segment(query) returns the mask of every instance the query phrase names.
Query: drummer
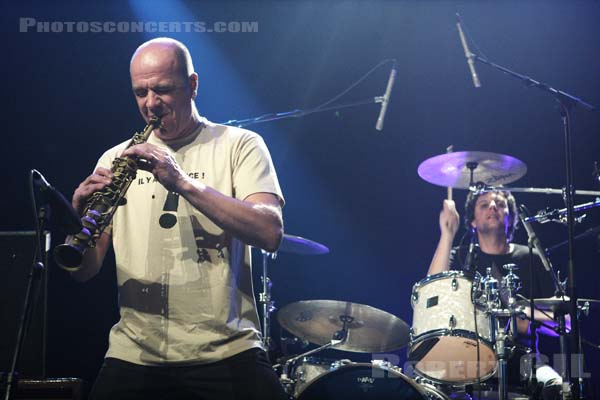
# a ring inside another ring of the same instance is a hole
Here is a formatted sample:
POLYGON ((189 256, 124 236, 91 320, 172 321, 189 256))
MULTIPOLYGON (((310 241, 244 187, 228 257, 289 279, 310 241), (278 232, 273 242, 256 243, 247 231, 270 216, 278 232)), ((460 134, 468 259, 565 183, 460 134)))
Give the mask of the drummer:
MULTIPOLYGON (((464 220, 467 230, 472 230, 479 245, 475 252, 469 257, 469 246, 453 247, 453 242, 459 227, 459 216, 454 201, 445 199, 439 219, 441 235, 428 271, 428 276, 445 271, 467 269, 485 274, 486 267, 491 267, 493 276, 499 280, 507 273, 501 266, 512 263, 517 265, 520 269, 515 273, 521 278, 522 284, 521 294, 528 296, 530 284, 530 263, 529 250, 527 246, 512 243, 513 236, 518 218, 517 205, 514 197, 509 191, 493 189, 470 191, 465 204, 465 216, 464 220)), ((548 365, 537 364, 536 376, 539 383, 544 385, 543 394, 544 399, 558 398, 562 382, 560 375, 548 365)), ((534 297, 550 297, 554 295, 554 287, 551 275, 544 269, 539 255, 535 252, 534 263, 535 284, 534 286, 534 297)), ((517 319, 518 341, 529 346, 529 324, 527 320, 517 319)), ((548 317, 536 312, 536 319, 550 325, 557 325, 548 317)), ((537 332, 557 336, 553 330, 539 327, 537 332)), ((511 385, 519 382, 510 382, 511 385)), ((514 366, 519 370, 519 365, 514 366)))

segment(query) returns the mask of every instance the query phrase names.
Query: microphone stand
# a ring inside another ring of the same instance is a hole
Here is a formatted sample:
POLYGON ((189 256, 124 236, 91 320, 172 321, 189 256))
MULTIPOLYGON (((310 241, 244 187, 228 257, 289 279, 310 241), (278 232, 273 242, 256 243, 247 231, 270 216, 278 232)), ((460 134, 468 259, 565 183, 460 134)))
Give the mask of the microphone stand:
POLYGON ((262 115, 257 117, 237 120, 229 120, 221 124, 242 127, 256 124, 290 118, 300 118, 311 114, 328 111, 337 110, 369 104, 382 104, 382 110, 377 120, 376 129, 382 131, 385 112, 384 108, 387 108, 387 104, 394 81, 396 72, 397 64, 395 59, 385 59, 370 70, 358 80, 340 94, 320 105, 316 107, 305 110, 296 109, 278 113, 271 113, 262 115), (327 106, 340 98, 369 76, 376 70, 383 65, 390 62, 394 63, 389 77, 387 87, 384 95, 365 99, 353 102, 327 106))
MULTIPOLYGON (((528 239, 529 263, 529 277, 530 281, 529 294, 529 304, 531 316, 530 323, 530 341, 533 353, 531 359, 531 372, 529 382, 530 393, 535 393, 537 385, 537 375, 536 377, 538 347, 537 342, 537 329, 539 325, 534 316, 535 311, 534 292, 535 275, 534 270, 533 237, 529 236, 528 239)), ((551 272, 554 278, 553 270, 551 272)))
MULTIPOLYGON (((574 192, 572 170, 571 130, 570 111, 574 106, 579 105, 589 110, 595 110, 594 106, 575 96, 553 87, 545 83, 537 81, 528 76, 520 74, 490 61, 476 54, 470 53, 472 59, 489 66, 523 82, 526 86, 537 88, 554 96, 559 103, 564 139, 566 187, 565 194, 565 200, 567 211, 568 251, 568 293, 570 297, 570 313, 572 321, 571 336, 571 349, 574 360, 577 364, 577 376, 569 378, 574 399, 583 399, 583 362, 580 345, 581 341, 577 308, 577 295, 574 256, 574 229, 573 196, 574 192)), ((570 376, 570 371, 567 371, 567 376, 570 376)))
MULTIPOLYGON (((39 295, 39 286, 42 282, 43 273, 46 269, 48 262, 48 253, 50 249, 50 232, 46 230, 46 225, 49 215, 49 209, 44 205, 37 210, 36 215, 37 226, 36 232, 37 242, 34 261, 29 272, 23 305, 21 313, 15 347, 10 369, 6 376, 4 400, 9 400, 12 398, 16 398, 15 394, 18 384, 18 374, 16 370, 19 362, 25 339, 33 314, 33 310, 39 295), (41 252, 44 247, 44 253, 41 252)), ((45 375, 45 364, 42 369, 42 375, 45 375)), ((42 357, 45 357, 45 349, 43 349, 43 353, 42 357)))
MULTIPOLYGON (((595 234, 600 233, 600 225, 592 228, 590 228, 576 236, 575 235, 575 240, 581 239, 595 234)), ((561 247, 566 244, 568 244, 568 241, 563 241, 561 242, 556 244, 546 249, 548 251, 546 252, 551 252, 561 247)))
POLYGON ((258 117, 236 120, 230 120, 221 123, 225 125, 230 125, 238 127, 244 127, 256 124, 291 118, 300 118, 311 114, 353 107, 369 104, 383 103, 383 96, 378 96, 376 97, 370 98, 354 102, 341 104, 327 107, 317 107, 305 110, 296 109, 284 112, 266 114, 258 117))
POLYGON ((471 273, 476 270, 475 263, 477 256, 478 252, 477 237, 477 232, 475 228, 471 228, 471 238, 465 262, 464 268, 467 272, 471 273))

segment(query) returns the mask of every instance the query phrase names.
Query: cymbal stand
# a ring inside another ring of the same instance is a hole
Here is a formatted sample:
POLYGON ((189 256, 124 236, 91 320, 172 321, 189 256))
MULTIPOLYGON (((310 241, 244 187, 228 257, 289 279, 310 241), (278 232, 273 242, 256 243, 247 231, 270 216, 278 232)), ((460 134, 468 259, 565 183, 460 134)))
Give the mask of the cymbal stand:
POLYGON ((271 253, 261 250, 262 256, 262 274, 261 278, 263 290, 259 295, 259 301, 262 305, 262 309, 263 313, 262 317, 263 321, 263 344, 267 352, 272 348, 273 344, 270 332, 271 328, 270 314, 276 310, 274 303, 271 298, 272 281, 270 279, 268 275, 268 259, 270 258, 274 260, 276 257, 276 253, 271 253))

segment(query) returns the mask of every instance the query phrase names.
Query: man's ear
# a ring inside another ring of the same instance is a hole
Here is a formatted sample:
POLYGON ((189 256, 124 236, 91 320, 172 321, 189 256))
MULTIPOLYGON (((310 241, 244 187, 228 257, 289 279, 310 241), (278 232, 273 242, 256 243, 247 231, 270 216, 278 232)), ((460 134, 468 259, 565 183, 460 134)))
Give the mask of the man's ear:
POLYGON ((191 74, 189 78, 190 86, 192 93, 192 99, 195 99, 197 95, 198 85, 198 74, 194 72, 194 73, 191 74))

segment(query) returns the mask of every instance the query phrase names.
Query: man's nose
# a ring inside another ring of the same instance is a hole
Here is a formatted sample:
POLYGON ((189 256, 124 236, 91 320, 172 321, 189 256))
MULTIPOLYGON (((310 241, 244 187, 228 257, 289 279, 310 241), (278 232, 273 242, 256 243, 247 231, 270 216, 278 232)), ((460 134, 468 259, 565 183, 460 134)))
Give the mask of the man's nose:
POLYGON ((489 204, 489 208, 490 208, 494 207, 492 208, 497 209, 497 206, 494 200, 491 200, 489 204))
POLYGON ((157 110, 160 106, 162 102, 161 98, 157 94, 152 91, 149 91, 146 98, 146 107, 151 111, 157 110))

